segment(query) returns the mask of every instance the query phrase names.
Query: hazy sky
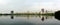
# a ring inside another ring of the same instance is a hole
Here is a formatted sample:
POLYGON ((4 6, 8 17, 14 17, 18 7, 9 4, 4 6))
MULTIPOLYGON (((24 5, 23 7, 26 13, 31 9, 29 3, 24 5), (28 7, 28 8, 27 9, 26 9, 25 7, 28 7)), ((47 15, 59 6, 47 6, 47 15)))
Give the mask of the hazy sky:
POLYGON ((46 10, 47 10, 51 11, 49 10, 57 11, 55 10, 60 10, 60 0, 0 0, 0 11, 1 13, 4 12, 2 13, 7 12, 7 13, 10 12, 12 10, 16 12, 21 12, 25 11, 23 12, 28 11, 40 11, 42 7, 43 8, 46 10))

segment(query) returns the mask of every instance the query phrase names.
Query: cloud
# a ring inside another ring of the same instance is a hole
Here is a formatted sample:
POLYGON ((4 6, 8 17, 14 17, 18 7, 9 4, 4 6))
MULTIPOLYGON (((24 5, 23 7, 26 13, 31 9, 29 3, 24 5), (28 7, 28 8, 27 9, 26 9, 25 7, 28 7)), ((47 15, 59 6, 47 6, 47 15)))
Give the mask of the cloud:
POLYGON ((9 3, 11 1, 9 0, 0 0, 0 5, 5 5, 9 3))

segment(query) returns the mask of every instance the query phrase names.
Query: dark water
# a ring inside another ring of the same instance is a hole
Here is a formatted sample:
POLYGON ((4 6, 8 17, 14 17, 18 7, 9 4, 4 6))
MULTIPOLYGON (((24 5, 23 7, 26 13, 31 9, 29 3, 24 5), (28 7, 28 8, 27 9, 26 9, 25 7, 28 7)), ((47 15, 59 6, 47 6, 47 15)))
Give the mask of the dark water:
POLYGON ((54 18, 54 16, 44 16, 32 15, 27 16, 29 15, 21 15, 19 16, 0 16, 0 25, 60 25, 60 21, 54 18))

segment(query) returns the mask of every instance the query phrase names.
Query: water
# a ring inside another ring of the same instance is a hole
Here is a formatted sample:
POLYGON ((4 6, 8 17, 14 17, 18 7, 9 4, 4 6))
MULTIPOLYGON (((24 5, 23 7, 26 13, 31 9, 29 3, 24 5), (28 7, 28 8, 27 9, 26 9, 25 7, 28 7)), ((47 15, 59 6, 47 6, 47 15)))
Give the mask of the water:
POLYGON ((60 21, 54 18, 54 16, 44 16, 32 15, 17 15, 15 16, 0 16, 0 25, 60 25, 60 21))

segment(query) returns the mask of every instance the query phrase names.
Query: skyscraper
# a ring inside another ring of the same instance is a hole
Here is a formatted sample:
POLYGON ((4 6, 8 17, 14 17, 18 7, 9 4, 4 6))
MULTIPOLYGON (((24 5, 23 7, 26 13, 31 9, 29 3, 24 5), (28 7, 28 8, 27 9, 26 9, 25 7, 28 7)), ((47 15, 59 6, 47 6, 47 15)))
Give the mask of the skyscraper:
POLYGON ((11 14, 15 13, 13 12, 15 11, 11 11, 11 14))
POLYGON ((41 9, 42 13, 44 13, 44 8, 41 9))

